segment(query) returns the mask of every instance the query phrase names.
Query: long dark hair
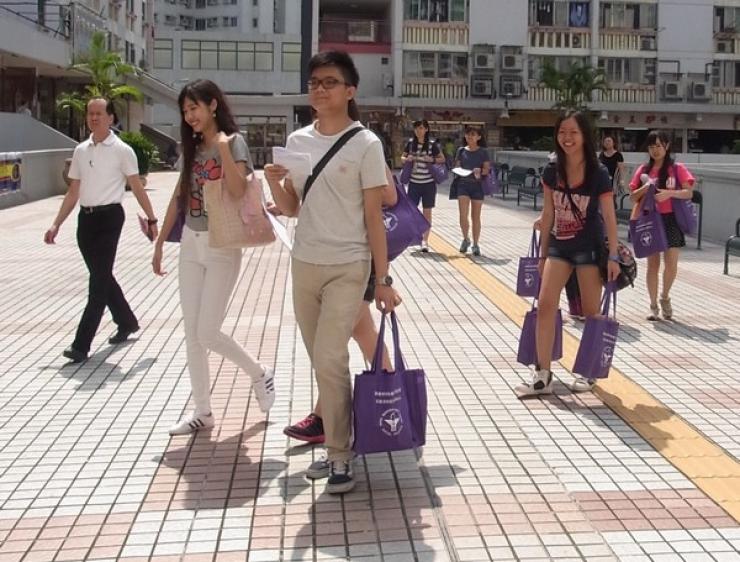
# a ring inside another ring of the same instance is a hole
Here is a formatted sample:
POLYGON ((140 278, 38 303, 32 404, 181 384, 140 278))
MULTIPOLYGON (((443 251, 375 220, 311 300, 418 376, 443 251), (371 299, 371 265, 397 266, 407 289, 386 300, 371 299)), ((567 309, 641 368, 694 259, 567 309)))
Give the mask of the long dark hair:
POLYGON ((574 216, 581 222, 585 221, 580 209, 573 200, 567 175, 566 160, 566 155, 558 140, 559 129, 564 121, 574 117, 583 139, 583 153, 585 166, 584 177, 584 184, 587 184, 596 178, 600 165, 596 151, 596 144, 590 119, 585 112, 570 110, 560 114, 555 124, 554 131, 554 141, 557 158, 556 163, 557 179, 563 181, 568 199, 574 216))
MULTIPOLYGON (((658 140, 666 149, 666 153, 661 167, 658 173, 658 179, 656 187, 660 189, 665 189, 670 167, 675 163, 670 150, 671 140, 669 134, 663 130, 653 130, 648 133, 646 144, 647 146, 654 145, 658 140)), ((645 173, 649 174, 655 164, 654 160, 651 156, 648 162, 644 167, 645 173)))
MULTIPOLYGON (((423 126, 426 130, 424 138, 422 142, 422 150, 428 149, 430 140, 430 127, 428 121, 424 119, 413 121, 413 128, 415 129, 420 126, 423 126)), ((414 129, 414 133, 411 139, 410 144, 411 144, 410 148, 414 152, 418 150, 419 142, 414 129)))
MULTIPOLYGON (((310 76, 316 69, 329 66, 334 66, 340 71, 347 85, 357 88, 359 85, 359 74, 353 60, 349 54, 343 51, 330 50, 330 51, 320 52, 312 57, 309 62, 308 71, 310 76)), ((360 120, 360 114, 355 99, 348 100, 348 114, 350 118, 356 121, 360 120)))
POLYGON ((203 141, 202 134, 194 132, 191 126, 185 121, 183 107, 186 100, 207 105, 216 99, 215 120, 218 131, 222 131, 228 135, 238 132, 239 130, 230 108, 221 89, 212 81, 204 79, 200 79, 187 83, 182 89, 178 98, 178 106, 181 112, 181 142, 183 162, 180 185, 180 195, 184 204, 190 193, 192 178, 192 170, 198 145, 203 141))

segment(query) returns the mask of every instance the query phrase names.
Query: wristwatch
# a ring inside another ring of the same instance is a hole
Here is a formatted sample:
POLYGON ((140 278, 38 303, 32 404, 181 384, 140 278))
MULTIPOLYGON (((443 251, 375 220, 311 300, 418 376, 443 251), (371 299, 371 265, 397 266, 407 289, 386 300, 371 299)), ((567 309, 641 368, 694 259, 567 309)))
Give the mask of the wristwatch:
POLYGON ((393 283, 393 278, 389 275, 384 275, 386 276, 377 277, 376 281, 376 285, 386 286, 390 287, 393 283))
POLYGON ((613 261, 619 263, 620 261, 620 259, 618 255, 612 256, 611 255, 608 257, 609 261, 613 261))
POLYGON ((150 225, 155 225, 158 223, 158 219, 156 218, 152 219, 148 219, 147 222, 150 225))

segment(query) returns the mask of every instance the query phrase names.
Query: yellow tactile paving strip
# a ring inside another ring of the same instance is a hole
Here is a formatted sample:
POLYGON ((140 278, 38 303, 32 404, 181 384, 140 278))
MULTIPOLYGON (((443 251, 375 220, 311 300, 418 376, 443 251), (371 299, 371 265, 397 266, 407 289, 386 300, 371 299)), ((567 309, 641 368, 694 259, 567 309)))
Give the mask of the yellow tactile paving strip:
MULTIPOLYGON (((716 445, 667 407, 617 369, 612 368, 608 379, 599 382, 594 391, 598 397, 648 442, 675 467, 693 481, 695 485, 721 506, 736 520, 740 523, 740 462, 716 445)), ((520 327, 531 305, 498 279, 467 257, 463 257, 457 250, 442 238, 432 233, 429 242, 433 250, 447 259, 449 263, 472 283, 505 314, 520 327)), ((567 371, 574 362, 579 343, 578 339, 564 331, 563 336, 563 357, 560 362, 567 371)))

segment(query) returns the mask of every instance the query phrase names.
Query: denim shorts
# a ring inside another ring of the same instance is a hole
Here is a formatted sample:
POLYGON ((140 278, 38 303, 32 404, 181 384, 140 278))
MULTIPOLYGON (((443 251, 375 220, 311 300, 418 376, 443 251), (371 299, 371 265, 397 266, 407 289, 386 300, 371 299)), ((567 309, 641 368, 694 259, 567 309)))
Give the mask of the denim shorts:
POLYGON ((556 243, 551 243, 548 249, 548 258, 558 259, 567 262, 573 267, 586 266, 598 266, 600 262, 600 251, 596 249, 577 248, 569 247, 565 245, 560 245, 556 243))
POLYGON ((477 200, 481 201, 484 200, 484 194, 482 184, 480 181, 459 181, 458 183, 457 192, 458 198, 462 196, 468 197, 472 200, 477 200))

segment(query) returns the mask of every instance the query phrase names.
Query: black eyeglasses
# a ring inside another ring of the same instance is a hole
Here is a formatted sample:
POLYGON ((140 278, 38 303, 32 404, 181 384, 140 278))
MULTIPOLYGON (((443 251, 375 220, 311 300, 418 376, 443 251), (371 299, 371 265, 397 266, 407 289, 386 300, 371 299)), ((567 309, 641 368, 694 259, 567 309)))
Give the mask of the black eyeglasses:
POLYGON ((332 77, 326 77, 328 78, 321 79, 313 78, 307 81, 307 85, 310 90, 316 90, 320 86, 326 90, 330 90, 336 87, 341 84, 347 86, 352 86, 348 82, 342 81, 332 77))

